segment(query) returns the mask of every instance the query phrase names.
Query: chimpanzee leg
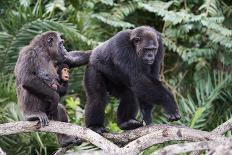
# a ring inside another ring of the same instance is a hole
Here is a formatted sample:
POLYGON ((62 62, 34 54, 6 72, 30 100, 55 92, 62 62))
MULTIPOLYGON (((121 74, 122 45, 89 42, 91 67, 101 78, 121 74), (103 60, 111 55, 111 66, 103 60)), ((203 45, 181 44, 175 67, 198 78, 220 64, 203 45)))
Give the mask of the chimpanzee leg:
POLYGON ((106 88, 104 80, 104 78, 100 72, 96 70, 93 66, 88 66, 86 69, 84 83, 85 81, 85 87, 87 98, 87 102, 85 106, 85 117, 86 127, 87 127, 101 134, 102 133, 107 131, 104 127, 104 112, 107 101, 107 95, 106 88))
MULTIPOLYGON (((71 136, 63 134, 57 134, 58 141, 61 147, 65 147, 71 144, 79 145, 83 142, 77 137, 71 136)), ((51 118, 54 120, 60 121, 63 122, 68 122, 68 117, 65 109, 63 105, 62 104, 58 104, 57 111, 57 115, 51 118)))
POLYGON ((170 91, 166 88, 163 85, 160 81, 152 81, 149 79, 143 76, 138 76, 133 82, 133 90, 138 98, 142 101, 147 104, 161 104, 167 113, 169 121, 175 121, 180 119, 180 116, 178 108, 172 95, 170 91))
POLYGON ((149 104, 147 104, 141 101, 140 104, 140 108, 142 116, 143 121, 145 121, 146 125, 152 124, 152 112, 153 106, 149 104))
POLYGON ((120 92, 120 102, 117 113, 117 116, 119 127, 124 130, 130 130, 143 126, 142 122, 137 121, 136 119, 136 115, 138 111, 138 103, 136 98, 133 92, 129 89, 126 88, 120 92))

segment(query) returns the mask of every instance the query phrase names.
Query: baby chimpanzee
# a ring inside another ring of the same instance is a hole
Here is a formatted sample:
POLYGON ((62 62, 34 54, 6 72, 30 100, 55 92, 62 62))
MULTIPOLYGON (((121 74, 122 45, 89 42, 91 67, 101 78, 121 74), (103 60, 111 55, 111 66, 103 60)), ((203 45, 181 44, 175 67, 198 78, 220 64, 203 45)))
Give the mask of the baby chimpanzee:
POLYGON ((52 80, 52 78, 48 76, 48 74, 44 71, 38 70, 36 75, 38 75, 36 76, 45 82, 48 86, 57 91, 60 97, 64 96, 67 92, 68 88, 69 74, 69 66, 66 64, 58 64, 57 71, 57 75, 56 80, 52 80))
MULTIPOLYGON (((67 92, 68 88, 69 74, 69 66, 66 64, 62 64, 58 65, 58 70, 57 72, 59 76, 57 88, 56 87, 58 94, 59 92, 60 97, 64 96, 67 92)), ((53 88, 53 85, 52 86, 53 88)))
MULTIPOLYGON (((67 92, 68 88, 69 74, 69 66, 66 64, 59 64, 57 68, 57 77, 55 81, 50 78, 44 71, 38 71, 37 73, 37 77, 39 77, 41 79, 52 89, 56 90, 60 97, 64 96, 67 92)), ((79 145, 82 143, 80 139, 79 138, 66 135, 62 134, 58 134, 57 136, 61 145, 62 146, 64 147, 68 145, 73 143, 77 145, 79 145)), ((59 102, 59 107, 61 107, 63 111, 63 115, 58 115, 58 120, 64 122, 68 122, 68 116, 66 112, 65 107, 61 104, 59 102)), ((56 118, 50 117, 52 119, 57 120, 56 118)))

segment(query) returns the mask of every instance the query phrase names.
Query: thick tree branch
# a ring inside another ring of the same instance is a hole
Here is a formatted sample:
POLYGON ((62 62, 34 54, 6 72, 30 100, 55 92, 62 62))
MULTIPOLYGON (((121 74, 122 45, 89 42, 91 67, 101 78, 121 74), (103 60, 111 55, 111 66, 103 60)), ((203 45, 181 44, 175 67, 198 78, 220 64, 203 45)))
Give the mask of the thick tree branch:
MULTIPOLYGON (((165 154, 165 152, 167 152, 171 154, 185 153, 188 152, 197 151, 192 153, 192 154, 196 155, 200 153, 200 150, 206 150, 212 148, 222 143, 220 143, 213 141, 202 141, 200 142, 196 142, 181 144, 176 144, 167 146, 164 148, 154 153, 154 155, 159 154, 165 154)), ((232 119, 229 119, 229 120, 225 122, 213 130, 212 133, 223 135, 226 132, 232 130, 232 119)), ((231 142, 232 142, 232 139, 228 140, 231 142)), ((222 144, 226 145, 224 143, 224 142, 222 144)))
MULTIPOLYGON (((122 145, 126 144, 145 135, 152 134, 154 134, 155 139, 159 138, 172 137, 174 141, 175 140, 177 139, 182 140, 196 141, 201 140, 224 140, 224 137, 217 134, 212 133, 204 131, 197 130, 182 126, 174 126, 162 124, 158 125, 154 125, 142 127, 134 130, 126 131, 122 133, 117 133, 113 134, 111 133, 107 133, 103 134, 104 137, 118 144, 122 145)), ((144 139, 147 141, 152 138, 147 138, 149 139, 144 139)), ((151 136, 153 135, 148 135, 151 136)))
POLYGON ((73 124, 61 122, 54 121, 50 121, 48 126, 41 128, 38 129, 38 125, 37 122, 19 121, 21 122, 19 122, 0 124, 0 135, 7 135, 21 133, 36 131, 48 132, 64 134, 76 136, 82 139, 84 139, 88 141, 96 146, 100 148, 104 151, 109 153, 113 153, 118 151, 119 147, 103 137, 98 134, 87 128, 81 127, 73 124))
POLYGON ((211 132, 222 135, 228 131, 231 131, 232 129, 232 118, 222 124, 220 125, 211 132))
POLYGON ((185 127, 173 126, 167 126, 158 131, 150 133, 135 140, 131 142, 124 147, 123 148, 123 152, 128 153, 137 154, 147 148, 153 145, 158 144, 169 141, 176 140, 181 140, 196 141, 201 140, 199 141, 206 140, 211 140, 219 142, 223 142, 229 140, 223 136, 214 134, 204 131, 197 130, 185 127))
MULTIPOLYGON (((36 131, 57 133, 71 135, 76 136, 89 142, 100 148, 105 152, 112 154, 138 154, 145 149, 155 144, 163 143, 163 142, 175 140, 200 141, 214 141, 214 143, 222 143, 232 140, 216 133, 197 130, 182 126, 158 125, 153 125, 139 128, 134 130, 128 131, 121 133, 106 133, 102 136, 98 134, 87 128, 68 123, 52 121, 50 121, 49 126, 42 128, 38 128, 37 122, 26 122, 16 122, 12 123, 0 124, 0 135, 6 135, 36 131), (122 145, 126 145, 121 148, 114 144, 114 143, 122 145)), ((220 126, 216 131, 221 131, 218 133, 222 133, 231 129, 231 120, 230 120, 220 126)), ((191 148, 200 146, 201 143, 190 143, 186 145, 187 149, 191 150, 191 148)), ((206 149, 208 147, 203 147, 206 149)))
POLYGON ((221 144, 221 143, 213 141, 203 141, 199 142, 195 142, 180 144, 176 144, 167 146, 160 150, 153 153, 152 155, 166 155, 167 153, 167 151, 169 155, 184 153, 195 151, 206 150, 214 148, 219 145, 221 144))

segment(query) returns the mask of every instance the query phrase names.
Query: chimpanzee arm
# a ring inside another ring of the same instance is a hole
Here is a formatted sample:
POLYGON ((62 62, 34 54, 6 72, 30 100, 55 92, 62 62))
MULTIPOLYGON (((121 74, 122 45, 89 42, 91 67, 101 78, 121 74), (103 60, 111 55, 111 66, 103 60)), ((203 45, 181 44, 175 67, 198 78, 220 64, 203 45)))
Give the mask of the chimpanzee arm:
POLYGON ((152 65, 152 72, 151 70, 152 74, 152 77, 158 80, 160 79, 160 75, 159 77, 160 73, 161 67, 163 61, 164 55, 164 50, 162 40, 161 35, 158 31, 157 33, 158 37, 157 39, 158 39, 159 46, 158 48, 156 57, 154 63, 152 65))
POLYGON ((42 97, 54 98, 54 94, 56 94, 56 91, 50 87, 44 82, 41 79, 34 75, 32 75, 29 77, 25 80, 24 80, 22 84, 23 88, 27 89, 27 90, 36 95, 42 97))
POLYGON ((18 78, 21 78, 21 83, 22 87, 26 89, 31 93, 43 99, 48 99, 50 100, 58 103, 59 99, 59 96, 57 92, 53 89, 39 77, 37 75, 37 71, 40 70, 44 70, 49 69, 45 67, 43 63, 41 63, 42 56, 37 54, 36 52, 32 51, 30 55, 30 57, 27 61, 26 65, 24 66, 24 70, 22 69, 19 71, 18 76, 21 76, 18 78))
POLYGON ((58 85, 57 88, 57 92, 59 93, 60 97, 64 96, 67 92, 68 88, 68 82, 64 82, 62 85, 58 85))
POLYGON ((86 52, 80 51, 72 51, 67 53, 66 58, 64 62, 65 63, 68 65, 69 65, 70 68, 77 67, 83 65, 88 64, 89 60, 89 58, 91 54, 92 51, 90 50, 88 51, 84 51, 86 52))

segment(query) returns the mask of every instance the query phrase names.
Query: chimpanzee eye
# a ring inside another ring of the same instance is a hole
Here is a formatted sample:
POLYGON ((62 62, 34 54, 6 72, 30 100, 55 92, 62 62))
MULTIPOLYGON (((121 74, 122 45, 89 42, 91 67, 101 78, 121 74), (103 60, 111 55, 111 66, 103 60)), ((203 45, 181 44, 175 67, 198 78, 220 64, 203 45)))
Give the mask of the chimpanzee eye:
POLYGON ((60 47, 63 47, 63 42, 62 40, 59 44, 60 47))
POLYGON ((134 40, 135 44, 138 44, 139 43, 141 39, 139 37, 135 37, 134 40))
POLYGON ((47 41, 49 46, 51 47, 54 39, 52 37, 48 37, 47 41))

